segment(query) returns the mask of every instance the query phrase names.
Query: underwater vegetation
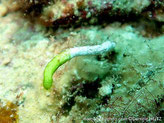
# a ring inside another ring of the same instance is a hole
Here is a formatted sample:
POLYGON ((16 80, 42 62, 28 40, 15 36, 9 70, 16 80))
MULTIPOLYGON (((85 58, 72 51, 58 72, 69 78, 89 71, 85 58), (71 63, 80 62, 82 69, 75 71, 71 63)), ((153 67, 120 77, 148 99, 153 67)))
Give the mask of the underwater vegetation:
POLYGON ((103 45, 92 46, 78 47, 67 50, 54 57, 47 65, 44 71, 44 76, 43 85, 45 89, 50 89, 50 88, 52 85, 53 80, 52 77, 54 73, 58 68, 59 67, 66 62, 74 57, 78 56, 89 55, 96 55, 104 53, 114 49, 115 45, 115 44, 109 41, 107 41, 102 44, 103 45))
POLYGON ((164 0, 0 0, 0 101, 0 122, 12 122, 29 123, 33 122, 40 123, 82 123, 98 122, 102 123, 115 122, 162 122, 164 119, 164 29, 164 0), (114 43, 115 47, 109 47, 104 51, 103 47, 108 45, 103 45, 105 41, 110 41, 114 43), (91 48, 93 52, 87 50, 91 48))

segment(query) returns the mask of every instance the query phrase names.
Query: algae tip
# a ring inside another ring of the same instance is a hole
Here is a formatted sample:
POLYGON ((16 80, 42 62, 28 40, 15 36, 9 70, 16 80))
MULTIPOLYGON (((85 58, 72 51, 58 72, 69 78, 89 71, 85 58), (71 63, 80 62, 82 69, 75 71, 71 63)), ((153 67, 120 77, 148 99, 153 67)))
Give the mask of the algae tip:
POLYGON ((53 75, 56 70, 62 65, 66 62, 73 58, 73 57, 87 55, 98 55, 103 53, 108 52, 113 50, 115 46, 115 43, 110 41, 107 41, 101 44, 102 45, 87 46, 71 48, 61 53, 56 56, 49 62, 45 68, 44 73, 43 85, 46 90, 47 88, 47 90, 51 88, 53 81, 53 75))

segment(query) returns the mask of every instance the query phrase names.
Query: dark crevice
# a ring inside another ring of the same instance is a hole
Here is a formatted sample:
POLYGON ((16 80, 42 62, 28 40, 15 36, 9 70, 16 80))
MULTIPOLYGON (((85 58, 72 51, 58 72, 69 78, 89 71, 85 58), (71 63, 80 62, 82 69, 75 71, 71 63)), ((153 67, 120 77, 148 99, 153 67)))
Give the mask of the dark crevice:
POLYGON ((73 105, 75 104, 75 100, 74 102, 75 97, 73 95, 72 98, 71 96, 67 102, 66 100, 66 102, 62 107, 63 111, 63 115, 67 116, 71 110, 73 105))
POLYGON ((26 10, 25 9, 25 14, 35 16, 39 16, 42 11, 43 5, 41 4, 37 4, 32 6, 31 7, 26 10))
POLYGON ((144 18, 140 18, 140 20, 139 20, 135 23, 131 23, 132 27, 136 29, 138 31, 139 31, 142 36, 150 38, 159 36, 163 34, 164 34, 164 30, 161 28, 163 28, 162 25, 164 25, 164 22, 159 22, 152 19, 152 20, 144 18))
POLYGON ((101 100, 102 101, 101 104, 104 105, 109 103, 110 97, 111 96, 106 95, 108 96, 104 96, 101 100))
POLYGON ((74 107, 75 103, 75 97, 77 96, 81 96, 86 97, 90 99, 92 99, 98 97, 98 89, 101 85, 100 83, 101 79, 97 78, 99 79, 94 80, 96 81, 90 82, 85 82, 83 85, 83 80, 79 80, 75 81, 72 82, 73 86, 70 88, 70 92, 72 96, 68 97, 67 101, 66 102, 63 106, 62 108, 63 112, 63 115, 68 115, 72 108, 73 105, 74 107))
POLYGON ((89 83, 84 84, 82 90, 83 91, 79 93, 79 95, 89 98, 94 98, 98 96, 98 89, 101 85, 100 84, 100 79, 97 79, 96 81, 89 83))
POLYGON ((118 53, 114 51, 110 52, 109 52, 103 56, 104 55, 97 55, 96 57, 97 61, 102 61, 106 60, 110 63, 114 63, 112 64, 116 63, 116 58, 118 53))
POLYGON ((112 16, 109 14, 102 13, 97 15, 94 16, 94 14, 91 18, 85 19, 79 19, 79 17, 74 15, 72 15, 66 18, 62 18, 55 21, 54 22, 52 28, 53 26, 54 31, 58 29, 59 28, 64 28, 62 29, 70 28, 70 27, 75 29, 81 26, 85 26, 85 27, 93 25, 94 26, 101 25, 102 27, 109 24, 117 21, 122 23, 123 25, 123 23, 132 22, 139 20, 140 17, 141 19, 141 15, 137 15, 133 13, 131 13, 127 15, 126 14, 120 15, 112 15, 112 16), (97 21, 91 24, 89 23, 92 18, 96 18, 97 20, 97 21))
MULTIPOLYGON (((98 96, 98 88, 102 85, 100 83, 101 79, 99 78, 95 80, 96 81, 90 82, 80 83, 74 86, 72 86, 71 93, 75 93, 76 91, 76 96, 81 96, 89 98, 94 98, 98 96)), ((72 83, 76 83, 78 82, 74 82, 72 83)))
POLYGON ((161 121, 164 121, 164 109, 162 109, 158 112, 157 117, 160 118, 161 121))

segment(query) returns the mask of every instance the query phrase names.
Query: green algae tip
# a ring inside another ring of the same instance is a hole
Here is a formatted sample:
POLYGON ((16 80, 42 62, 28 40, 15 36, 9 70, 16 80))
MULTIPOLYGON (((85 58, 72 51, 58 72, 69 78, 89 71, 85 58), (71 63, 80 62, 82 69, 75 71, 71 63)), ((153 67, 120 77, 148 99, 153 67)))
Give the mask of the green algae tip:
POLYGON ((66 62, 71 59, 70 53, 68 51, 64 51, 66 52, 63 52, 53 58, 47 65, 44 71, 44 74, 43 87, 48 90, 49 89, 51 88, 53 81, 53 77, 52 77, 54 73, 60 66, 66 62))
POLYGON ((53 75, 56 70, 62 65, 66 62, 73 58, 73 57, 87 55, 96 55, 101 54, 105 52, 108 52, 114 49, 115 45, 115 43, 108 41, 107 41, 100 45, 90 46, 77 47, 73 48, 72 48, 61 53, 54 57, 47 65, 44 71, 43 87, 47 90, 51 88, 53 81, 53 75))

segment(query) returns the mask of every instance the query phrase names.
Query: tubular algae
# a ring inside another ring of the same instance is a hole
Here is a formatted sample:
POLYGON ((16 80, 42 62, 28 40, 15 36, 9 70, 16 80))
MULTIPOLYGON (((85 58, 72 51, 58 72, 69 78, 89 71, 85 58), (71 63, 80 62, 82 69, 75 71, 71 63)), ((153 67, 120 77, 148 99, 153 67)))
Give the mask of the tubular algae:
POLYGON ((78 56, 89 55, 96 55, 111 51, 112 50, 114 49, 115 45, 116 44, 109 41, 106 42, 100 45, 92 46, 88 46, 72 48, 63 52, 52 59, 47 65, 44 72, 44 76, 43 85, 45 89, 50 89, 50 88, 52 85, 53 80, 52 77, 55 71, 63 64, 74 57, 78 56))

